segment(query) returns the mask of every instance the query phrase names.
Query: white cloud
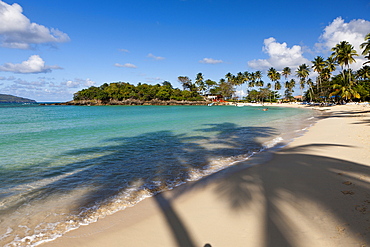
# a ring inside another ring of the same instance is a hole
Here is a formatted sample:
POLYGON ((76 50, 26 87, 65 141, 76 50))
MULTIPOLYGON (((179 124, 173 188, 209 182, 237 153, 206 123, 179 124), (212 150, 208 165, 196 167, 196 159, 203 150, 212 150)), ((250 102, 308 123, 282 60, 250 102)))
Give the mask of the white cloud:
POLYGON ((57 29, 52 28, 50 29, 42 25, 37 24, 30 21, 26 16, 22 14, 23 10, 19 4, 15 3, 10 5, 0 0, 0 37, 1 45, 8 48, 29 49, 31 44, 51 43, 60 42, 66 42, 70 40, 69 36, 62 32, 57 29))
POLYGON ((125 53, 129 53, 129 50, 125 49, 118 49, 119 51, 125 53))
POLYGON ((52 69, 62 69, 61 67, 57 66, 47 66, 44 61, 40 56, 36 55, 31 55, 28 60, 21 63, 20 64, 6 63, 4 65, 0 66, 0 71, 29 74, 30 73, 46 73, 51 72, 52 69))
POLYGON ((303 51, 301 46, 295 45, 290 48, 288 47, 287 43, 278 43, 275 38, 271 37, 264 40, 264 44, 263 49, 264 53, 269 55, 269 59, 263 59, 253 60, 248 62, 248 66, 254 69, 266 69, 272 67, 277 68, 275 69, 280 70, 285 67, 289 67, 294 68, 304 63, 309 64, 309 60, 303 57, 303 51))
POLYGON ((152 58, 156 60, 164 60, 165 58, 164 57, 156 56, 151 53, 150 52, 147 56, 147 57, 152 58))
POLYGON ((95 85, 96 83, 97 82, 90 80, 92 79, 87 78, 85 81, 85 84, 84 85, 89 87, 95 85))
POLYGON ((218 60, 211 58, 205 58, 201 60, 200 59, 199 63, 211 64, 215 64, 222 63, 224 62, 222 60, 218 60))
POLYGON ((62 86, 56 87, 46 87, 48 86, 43 87, 32 85, 32 81, 26 86, 27 82, 23 81, 22 84, 17 83, 1 88, 1 92, 7 94, 15 95, 32 99, 34 99, 39 102, 49 101, 54 102, 61 102, 71 100, 73 97, 73 93, 75 93, 75 89, 71 89, 67 87, 60 87, 62 86))
POLYGON ((14 79, 14 83, 16 83, 18 85, 28 86, 32 88, 42 87, 48 84, 47 82, 43 81, 32 81, 30 82, 19 78, 15 80, 14 79))
POLYGON ((58 102, 67 101, 72 99, 74 94, 77 90, 77 88, 83 88, 97 84, 89 78, 85 79, 76 78, 73 80, 67 80, 63 82, 54 82, 55 78, 50 78, 38 77, 37 80, 32 81, 28 81, 20 78, 15 78, 11 84, 3 84, 1 90, 2 93, 26 97, 27 98, 34 99, 40 102, 47 101, 58 102))
POLYGON ((88 78, 86 79, 81 79, 77 78, 74 80, 69 80, 61 83, 61 85, 66 86, 69 88, 73 88, 88 87, 92 86, 96 84, 97 83, 88 78))
POLYGON ((137 68, 137 66, 133 64, 129 63, 122 64, 116 63, 113 65, 117 67, 132 68, 137 68))
MULTIPOLYGON (((366 34, 370 32, 370 22, 362 19, 352 20, 347 23, 340 17, 334 19, 332 23, 325 27, 323 32, 319 39, 319 43, 315 44, 319 51, 330 51, 331 48, 342 41, 347 41, 352 44, 359 55, 361 55, 362 51, 360 47, 361 43, 365 42, 364 37, 365 39, 366 34)), ((360 68, 365 60, 363 56, 355 57, 357 63, 353 65, 353 69, 356 69, 360 68)))

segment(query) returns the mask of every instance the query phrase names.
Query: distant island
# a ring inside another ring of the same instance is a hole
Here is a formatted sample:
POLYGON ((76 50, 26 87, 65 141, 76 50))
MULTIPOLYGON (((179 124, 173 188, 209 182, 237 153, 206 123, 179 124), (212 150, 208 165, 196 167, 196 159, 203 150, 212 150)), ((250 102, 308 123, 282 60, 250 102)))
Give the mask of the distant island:
POLYGON ((211 102, 204 97, 200 95, 194 87, 188 90, 182 90, 172 87, 171 83, 166 81, 161 84, 163 85, 158 84, 154 85, 142 84, 140 83, 136 86, 129 83, 121 82, 111 83, 109 84, 105 83, 99 87, 92 86, 86 89, 80 90, 74 94, 74 99, 71 101, 63 103, 54 103, 50 105, 205 105, 211 102))
POLYGON ((25 98, 15 96, 11 95, 4 94, 0 94, 0 103, 38 103, 34 100, 33 100, 25 98))

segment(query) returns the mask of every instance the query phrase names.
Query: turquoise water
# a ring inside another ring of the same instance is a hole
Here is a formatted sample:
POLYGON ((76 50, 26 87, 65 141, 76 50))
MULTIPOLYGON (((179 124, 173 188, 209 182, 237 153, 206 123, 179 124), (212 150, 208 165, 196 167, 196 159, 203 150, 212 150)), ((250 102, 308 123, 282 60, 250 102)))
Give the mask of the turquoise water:
POLYGON ((134 205, 144 198, 179 185, 187 181, 192 181, 230 166, 262 150, 286 143, 299 134, 314 121, 314 111, 290 108, 269 107, 269 111, 262 111, 263 107, 205 106, 17 106, 0 106, 0 246, 32 246, 57 237, 67 231, 95 221, 99 218, 134 205))

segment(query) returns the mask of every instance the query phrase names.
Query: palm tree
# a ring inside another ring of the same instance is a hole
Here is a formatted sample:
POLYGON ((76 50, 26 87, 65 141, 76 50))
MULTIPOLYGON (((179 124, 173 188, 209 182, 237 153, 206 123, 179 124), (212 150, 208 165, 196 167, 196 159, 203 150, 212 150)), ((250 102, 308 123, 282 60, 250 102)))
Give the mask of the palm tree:
POLYGON ((245 71, 243 75, 244 77, 244 83, 245 83, 247 88, 246 90, 246 94, 248 93, 250 85, 251 78, 251 74, 247 71, 245 71))
POLYGON ((264 83, 262 80, 262 72, 260 71, 256 71, 254 74, 255 79, 256 81, 255 85, 259 87, 263 87, 264 83))
MULTIPOLYGON (((272 87, 271 83, 267 83, 266 87, 269 91, 271 88, 272 87)), ((269 94, 270 98, 269 101, 270 99, 270 104, 271 102, 271 93, 269 94)), ((270 91, 270 92, 271 92, 272 91, 270 91)))
POLYGON ((295 83, 296 83, 294 79, 289 80, 291 81, 286 81, 284 87, 285 85, 286 90, 285 91, 285 95, 291 95, 293 91, 294 86, 295 88, 295 83))
POLYGON ((274 86, 275 90, 280 90, 281 88, 281 86, 278 80, 280 80, 281 77, 279 72, 278 72, 272 67, 268 70, 268 74, 267 75, 271 81, 275 83, 274 86))
POLYGON ((276 69, 275 70, 272 66, 267 72, 267 75, 272 82, 274 82, 275 76, 277 72, 276 69))
POLYGON ((274 86, 274 88, 277 92, 278 91, 281 89, 281 85, 279 81, 277 81, 274 86))
MULTIPOLYGON (((343 80, 345 79, 344 73, 344 69, 346 66, 349 72, 349 65, 354 62, 356 62, 356 61, 353 56, 358 56, 357 52, 354 49, 353 45, 352 45, 346 41, 341 42, 331 49, 333 52, 330 57, 333 57, 334 61, 338 63, 341 67, 342 70, 343 80)), ((350 75, 348 75, 348 79, 350 79, 350 75)))
POLYGON ((307 85, 309 86, 309 90, 311 101, 313 100, 314 94, 313 87, 314 87, 313 82, 310 77, 307 81, 307 85))
POLYGON ((329 80, 331 76, 332 75, 330 74, 336 70, 336 62, 335 62, 333 57, 328 57, 326 61, 325 59, 325 67, 322 72, 322 78, 326 80, 329 80))
POLYGON ((196 76, 195 82, 196 88, 197 86, 198 91, 200 94, 204 94, 204 92, 205 92, 207 88, 204 82, 203 74, 202 73, 198 73, 196 76))
POLYGON ((331 56, 333 57, 334 61, 338 63, 341 67, 342 71, 343 83, 343 85, 341 85, 335 84, 333 87, 338 90, 340 86, 341 96, 346 98, 346 100, 350 99, 353 97, 358 98, 359 96, 358 92, 357 92, 352 88, 355 84, 349 65, 354 62, 356 62, 356 61, 353 56, 358 56, 357 52, 354 49, 353 45, 352 45, 346 41, 342 41, 334 47, 332 49, 333 52, 331 56), (348 79, 346 81, 345 70, 345 66, 347 69, 348 73, 347 77, 348 79))
POLYGON ((235 76, 229 72, 225 75, 225 77, 227 80, 227 82, 233 84, 233 79, 234 81, 235 76))
POLYGON ((363 66, 362 68, 357 71, 357 77, 363 79, 363 80, 370 79, 370 66, 363 66))
POLYGON ((325 62, 325 69, 326 67, 329 71, 330 72, 334 72, 336 69, 336 64, 335 60, 331 57, 328 57, 325 62))
POLYGON ((331 75, 331 73, 329 69, 328 68, 324 68, 321 73, 321 79, 325 80, 323 81, 328 81, 330 79, 331 75))
POLYGON ((301 64, 296 71, 296 76, 300 78, 300 83, 301 95, 303 98, 303 90, 305 86, 306 79, 308 76, 310 71, 308 66, 305 64, 301 64))
POLYGON ((284 86, 285 86, 286 89, 292 90, 295 86, 295 80, 293 79, 289 80, 291 81, 286 81, 284 86))
MULTIPOLYGON (((350 69, 347 76, 352 77, 348 79, 348 81, 348 83, 338 84, 334 84, 332 88, 336 90, 329 95, 330 96, 336 95, 340 94, 341 97, 346 99, 346 101, 353 98, 359 98, 361 97, 359 93, 356 89, 355 86, 356 86, 356 82, 353 77, 355 77, 350 69)), ((347 81, 347 80, 343 80, 346 81, 347 81)))
POLYGON ((282 72, 282 74, 285 78, 286 82, 288 77, 290 74, 291 76, 291 69, 289 67, 285 67, 282 72))
POLYGON ((245 77, 243 73, 242 72, 238 72, 237 75, 234 80, 234 85, 239 86, 240 86, 245 83, 245 77))
POLYGON ((369 60, 369 61, 365 62, 364 64, 370 63, 370 37, 370 33, 368 33, 365 37, 365 41, 367 42, 362 43, 360 46, 361 49, 365 49, 362 51, 362 55, 368 55, 364 57, 369 60))
POLYGON ((317 72, 319 74, 318 77, 318 82, 317 87, 318 85, 318 90, 320 89, 321 85, 321 80, 322 76, 321 74, 323 70, 324 69, 326 64, 324 58, 320 56, 316 56, 313 61, 311 61, 313 65, 312 66, 313 70, 317 72))

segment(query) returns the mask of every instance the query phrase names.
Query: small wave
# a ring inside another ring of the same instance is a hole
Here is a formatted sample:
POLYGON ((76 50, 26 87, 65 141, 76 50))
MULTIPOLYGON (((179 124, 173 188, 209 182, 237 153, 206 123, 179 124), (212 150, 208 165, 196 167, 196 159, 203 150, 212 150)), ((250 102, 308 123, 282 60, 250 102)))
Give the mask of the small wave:
POLYGON ((5 233, 1 235, 0 236, 0 240, 5 239, 5 238, 10 236, 10 235, 13 231, 13 229, 9 227, 8 226, 6 233, 5 233))
POLYGON ((282 142, 283 140, 283 138, 279 136, 270 141, 264 144, 264 149, 269 149, 276 146, 277 144, 282 142))

